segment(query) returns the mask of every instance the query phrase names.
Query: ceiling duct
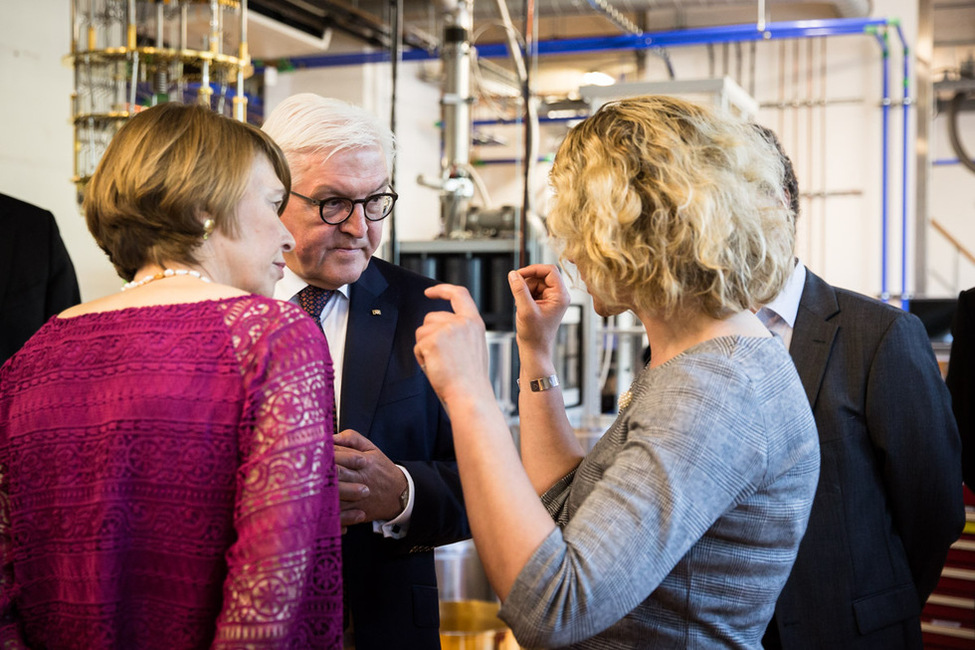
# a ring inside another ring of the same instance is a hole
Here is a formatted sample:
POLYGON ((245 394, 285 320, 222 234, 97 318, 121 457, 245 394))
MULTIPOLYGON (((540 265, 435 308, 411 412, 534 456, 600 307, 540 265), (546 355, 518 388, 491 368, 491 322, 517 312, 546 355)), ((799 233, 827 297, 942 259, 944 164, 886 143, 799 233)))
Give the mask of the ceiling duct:
MULTIPOLYGON (((568 19, 593 19, 591 28, 606 34, 639 31, 640 24, 647 32, 677 28, 756 23, 759 17, 757 3, 741 0, 705 0, 691 4, 681 0, 535 0, 541 33, 558 32, 558 27, 546 31, 544 24, 560 25, 568 19), (676 14, 682 17, 675 25, 671 22, 676 14)), ((390 0, 250 0, 250 10, 317 38, 321 38, 331 28, 349 35, 362 43, 381 48, 389 48, 391 40, 390 0)), ((766 0, 766 19, 776 21, 869 17, 873 0, 766 0)), ((431 51, 440 45, 431 34, 439 33, 436 14, 428 0, 403 0, 404 47, 431 51)), ((472 18, 475 26, 499 20, 498 9, 494 1, 478 0, 473 3, 472 18)))
MULTIPOLYGON (((250 0, 249 9, 254 12, 317 38, 322 38, 331 28, 354 37, 363 43, 381 48, 390 48, 392 41, 390 26, 388 2, 375 2, 351 4, 335 0, 250 0)), ((404 46, 431 51, 438 45, 422 35, 406 28, 404 36, 404 46)))
POLYGON ((872 4, 871 0, 832 0, 832 4, 836 9, 838 18, 864 18, 870 15, 872 8, 872 4))

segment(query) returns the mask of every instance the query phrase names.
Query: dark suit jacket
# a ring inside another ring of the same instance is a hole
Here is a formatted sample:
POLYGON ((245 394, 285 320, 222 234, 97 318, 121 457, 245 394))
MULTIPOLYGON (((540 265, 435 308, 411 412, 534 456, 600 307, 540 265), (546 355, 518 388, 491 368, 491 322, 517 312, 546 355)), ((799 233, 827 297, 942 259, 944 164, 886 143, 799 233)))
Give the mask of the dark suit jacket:
POLYGON ((447 309, 446 302, 429 300, 421 292, 434 281, 373 257, 360 279, 350 287, 350 309, 344 361, 340 429, 351 428, 366 436, 392 460, 408 469, 415 484, 415 504, 408 533, 403 540, 392 540, 373 532, 371 523, 351 527, 343 540, 344 581, 358 650, 439 648, 439 605, 433 547, 470 537, 449 422, 438 398, 414 358, 415 332, 429 311, 447 309))
POLYGON ((937 582, 950 544, 957 539, 964 524, 958 437, 948 394, 923 325, 914 315, 852 292, 832 287, 808 270, 790 350, 814 413, 821 444, 821 472, 815 500, 794 568, 777 604, 775 615, 783 648, 870 648, 874 649, 921 648, 920 611, 937 582))
POLYGON ((963 477, 970 490, 975 490, 975 288, 960 293, 952 328, 953 338, 946 381, 952 397, 952 404, 962 442, 962 455, 963 477))
POLYGON ((0 193, 0 291, 0 365, 10 357, 53 315, 80 302, 80 294, 73 266, 62 241, 53 215, 48 211, 0 193))

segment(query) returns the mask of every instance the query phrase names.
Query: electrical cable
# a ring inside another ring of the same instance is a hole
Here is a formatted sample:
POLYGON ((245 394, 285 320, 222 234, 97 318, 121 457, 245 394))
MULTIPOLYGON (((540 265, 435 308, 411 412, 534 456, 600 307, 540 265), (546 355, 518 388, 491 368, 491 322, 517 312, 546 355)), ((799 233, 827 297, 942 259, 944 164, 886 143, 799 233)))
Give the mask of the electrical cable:
POLYGON ((492 208, 492 201, 483 180, 471 163, 460 163, 457 167, 467 172, 483 202, 485 208, 492 208))
POLYGON ((591 8, 602 15, 620 29, 625 32, 639 36, 643 34, 642 30, 614 7, 605 0, 586 0, 591 8))
POLYGON ((965 91, 957 91, 948 105, 948 129, 949 137, 953 150, 957 156, 960 163, 975 174, 975 162, 970 155, 966 152, 959 135, 958 116, 961 111, 961 107, 969 93, 965 91))

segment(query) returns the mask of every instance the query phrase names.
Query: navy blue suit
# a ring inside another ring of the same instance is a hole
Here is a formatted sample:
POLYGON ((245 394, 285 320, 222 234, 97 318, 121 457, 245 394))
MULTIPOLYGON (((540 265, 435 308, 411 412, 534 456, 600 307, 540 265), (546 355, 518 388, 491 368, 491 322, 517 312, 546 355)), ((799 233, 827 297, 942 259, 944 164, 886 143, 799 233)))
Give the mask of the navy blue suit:
POLYGON ((73 266, 62 241, 53 215, 48 211, 0 193, 0 312, 0 366, 10 357, 52 316, 80 302, 80 294, 73 266))
POLYGON ((373 257, 363 274, 350 288, 350 308, 343 369, 340 429, 352 428, 367 437, 394 462, 406 467, 415 482, 415 503, 408 534, 398 541, 373 532, 371 523, 351 526, 343 541, 344 579, 348 605, 353 618, 357 650, 420 649, 439 648, 439 606, 433 547, 470 537, 455 457, 450 422, 436 395, 414 357, 415 333, 427 312, 448 309, 448 304, 424 297, 423 290, 436 282, 373 257))
POLYGON ((820 478, 810 518, 793 570, 777 603, 774 618, 783 648, 892 650, 921 647, 920 611, 938 580, 949 547, 959 535, 964 524, 958 435, 948 395, 923 324, 913 315, 865 296, 832 287, 808 271, 789 348, 816 419, 821 451, 820 478))

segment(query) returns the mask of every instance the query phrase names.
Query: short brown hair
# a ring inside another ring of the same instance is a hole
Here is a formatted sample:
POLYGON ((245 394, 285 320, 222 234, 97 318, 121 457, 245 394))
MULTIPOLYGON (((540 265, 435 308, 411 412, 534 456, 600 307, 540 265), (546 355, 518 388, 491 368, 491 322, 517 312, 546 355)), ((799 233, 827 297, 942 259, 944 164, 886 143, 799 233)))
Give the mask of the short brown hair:
POLYGON ((84 210, 88 227, 98 244, 107 254, 121 277, 130 281, 138 269, 148 263, 162 264, 169 262, 195 263, 194 252, 204 237, 203 213, 213 219, 215 227, 235 237, 237 224, 234 210, 244 194, 255 155, 264 154, 287 190, 279 214, 285 209, 291 180, 289 168, 281 151, 271 138, 254 126, 224 117, 202 106, 165 103, 142 111, 130 119, 112 139, 85 192, 84 210))
POLYGON ((794 235, 782 186, 783 166, 771 144, 751 125, 703 106, 672 97, 646 95, 610 103, 570 131, 558 152, 551 175, 556 198, 548 219, 549 231, 562 247, 562 258, 579 266, 591 291, 609 305, 629 307, 666 317, 682 312, 700 312, 718 318, 765 303, 778 293, 791 271, 794 235))

